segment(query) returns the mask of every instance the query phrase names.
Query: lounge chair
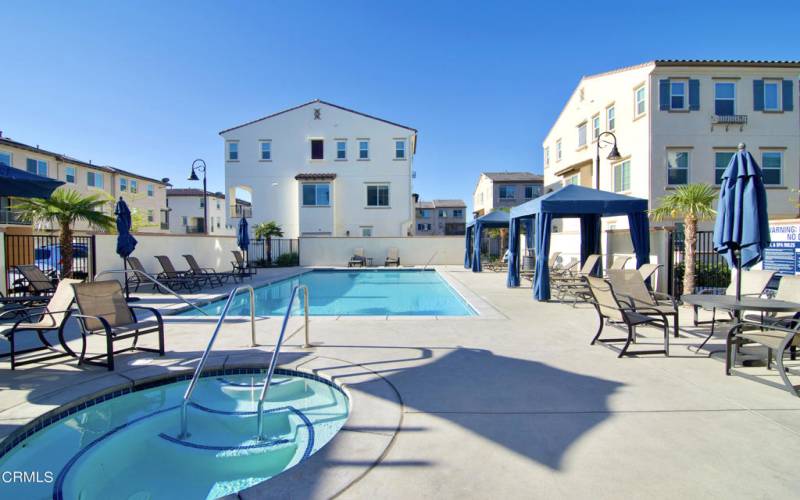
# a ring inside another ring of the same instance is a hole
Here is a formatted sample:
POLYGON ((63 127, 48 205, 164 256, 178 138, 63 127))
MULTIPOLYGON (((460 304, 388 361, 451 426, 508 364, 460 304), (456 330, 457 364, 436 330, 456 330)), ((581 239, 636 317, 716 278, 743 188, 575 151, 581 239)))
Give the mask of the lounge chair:
POLYGON ((625 342, 617 357, 647 354, 664 354, 669 357, 669 340, 668 323, 666 317, 656 310, 649 311, 656 315, 661 315, 660 319, 656 317, 644 314, 645 309, 637 310, 622 297, 617 294, 613 286, 608 280, 591 276, 584 277, 593 298, 593 302, 599 317, 599 328, 591 342, 593 346, 596 342, 607 343, 618 343, 625 342), (664 337, 664 350, 639 350, 628 352, 631 343, 636 343, 636 327, 642 325, 652 325, 662 328, 664 337), (612 322, 623 323, 627 328, 627 337, 621 338, 611 338, 601 339, 600 336, 607 320, 612 322))
POLYGON ((364 253, 364 249, 359 247, 355 249, 353 255, 348 262, 348 267, 365 267, 367 262, 364 253))
POLYGON ((669 295, 649 290, 639 270, 608 270, 608 278, 613 287, 616 294, 623 296, 632 307, 642 314, 650 316, 657 315, 672 319, 674 337, 679 337, 679 307, 677 301, 669 295))
POLYGON ((632 258, 628 256, 618 256, 614 258, 614 259, 608 270, 619 270, 624 269, 626 264, 632 258))
POLYGON ((75 353, 69 349, 64 339, 63 330, 70 313, 74 298, 72 285, 82 282, 78 280, 64 278, 59 284, 46 305, 42 306, 28 307, 4 312, 0 317, 13 313, 15 317, 21 314, 25 317, 0 330, 0 334, 10 342, 10 349, 9 353, 0 354, 0 358, 9 356, 12 370, 19 366, 67 356, 76 357, 75 353), (35 347, 17 350, 17 337, 22 331, 35 332, 42 345, 35 347), (58 351, 47 339, 44 334, 51 331, 57 331, 61 345, 65 348, 66 352, 58 351), (46 355, 27 358, 22 361, 17 361, 17 355, 49 349, 52 353, 46 355))
POLYGON ((799 395, 797 389, 788 378, 783 362, 784 355, 787 348, 797 345, 800 340, 800 322, 795 321, 784 326, 777 324, 747 324, 737 325, 731 328, 728 334, 726 345, 726 375, 730 375, 736 364, 736 355, 739 347, 745 343, 757 343, 767 348, 767 369, 771 369, 771 362, 773 358, 779 375, 788 391, 795 396, 799 395))
POLYGON ((385 266, 394 265, 399 268, 400 263, 399 250, 395 247, 390 247, 387 251, 387 256, 385 262, 385 266))
POLYGON ((236 274, 241 278, 247 277, 252 279, 252 275, 256 273, 250 268, 250 267, 244 258, 243 253, 237 250, 231 250, 235 260, 231 262, 233 268, 232 272, 236 274))
MULTIPOLYGON (((781 276, 777 291, 772 298, 779 300, 791 302, 800 303, 800 276, 781 276)), ((795 326, 794 323, 800 323, 800 313, 786 315, 768 314, 747 314, 743 317, 748 321, 757 323, 774 324, 790 328, 795 326)))
POLYGON ((562 301, 568 296, 572 296, 574 299, 573 303, 577 303, 580 300, 586 300, 590 298, 590 294, 586 282, 583 278, 590 276, 592 272, 599 262, 600 254, 593 254, 588 256, 582 267, 577 274, 567 273, 555 276, 551 278, 551 287, 553 287, 558 295, 558 300, 562 301))
MULTIPOLYGON (((652 278, 661 266, 661 265, 647 263, 640 266, 638 270, 642 277, 646 284, 648 280, 652 278)), ((655 288, 651 282, 648 287, 651 289, 655 288)))
POLYGON ((195 289, 199 289, 205 284, 211 284, 210 278, 202 276, 194 276, 188 271, 177 271, 174 267, 169 257, 162 255, 155 256, 163 271, 157 275, 157 279, 166 278, 180 287, 186 288, 190 293, 195 289))
POLYGON ((127 260, 130 269, 140 271, 136 273, 130 273, 128 276, 129 285, 135 285, 134 292, 137 292, 141 286, 152 286, 154 290, 163 293, 168 293, 163 288, 143 276, 143 274, 151 277, 167 287, 174 288, 186 288, 192 285, 192 282, 182 277, 172 279, 165 276, 161 276, 155 275, 146 271, 138 258, 134 257, 128 257, 127 260))
POLYGON ((54 280, 45 275, 43 271, 36 266, 37 265, 19 265, 15 266, 18 271, 24 278, 27 283, 27 288, 30 293, 34 295, 51 295, 56 289, 54 282, 54 280))
POLYGON ((79 363, 101 366, 105 366, 110 371, 114 370, 114 354, 135 350, 158 353, 160 357, 164 355, 164 329, 161 314, 154 308, 138 306, 131 306, 126 302, 122 286, 117 280, 109 280, 90 283, 73 284, 73 288, 79 314, 73 314, 79 321, 84 342, 84 346, 80 356, 79 363), (106 353, 95 356, 85 357, 85 337, 90 334, 104 335, 106 339, 106 353), (159 340, 159 349, 137 347, 138 336, 157 332, 159 340), (142 321, 137 318, 134 310, 143 310, 152 314, 155 319, 142 321), (115 342, 133 338, 132 346, 114 351, 115 342), (105 357, 105 362, 97 360, 105 357))
POLYGON ((191 275, 193 276, 206 277, 213 283, 220 285, 224 284, 228 279, 233 278, 235 280, 240 278, 238 274, 231 272, 218 272, 212 268, 206 268, 200 267, 193 255, 189 254, 184 254, 183 256, 189 265, 191 275))

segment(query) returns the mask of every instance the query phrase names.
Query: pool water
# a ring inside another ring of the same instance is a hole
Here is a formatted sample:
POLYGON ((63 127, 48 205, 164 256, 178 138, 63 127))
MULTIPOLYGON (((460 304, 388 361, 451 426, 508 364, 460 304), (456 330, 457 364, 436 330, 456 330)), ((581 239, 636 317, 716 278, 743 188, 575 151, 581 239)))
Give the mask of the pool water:
POLYGON ((207 376, 198 381, 188 412, 189 438, 179 439, 179 408, 188 380, 123 395, 86 408, 55 422, 21 442, 0 459, 0 471, 38 471, 44 480, 49 472, 53 480, 36 483, 0 485, 0 498, 13 493, 14 498, 116 498, 135 499, 214 498, 235 493, 272 477, 306 459, 325 445, 345 423, 349 410, 347 397, 336 387, 324 381, 276 371, 264 409, 264 441, 256 440, 256 406, 264 373, 207 376))
MULTIPOLYGON (((476 314, 467 302, 434 270, 366 270, 360 271, 338 270, 313 270, 295 277, 257 288, 255 294, 257 315, 266 316, 284 314, 294 286, 301 284, 308 286, 310 296, 309 315, 320 316, 470 316, 476 314)), ((229 315, 249 315, 249 297, 242 293, 232 304, 229 315)), ((226 301, 220 300, 200 307, 210 315, 219 315, 226 301)), ((182 315, 195 316, 202 314, 195 310, 188 310, 182 315)), ((297 307, 293 314, 300 314, 303 308, 297 307)), ((302 294, 298 303, 302 305, 302 294)))

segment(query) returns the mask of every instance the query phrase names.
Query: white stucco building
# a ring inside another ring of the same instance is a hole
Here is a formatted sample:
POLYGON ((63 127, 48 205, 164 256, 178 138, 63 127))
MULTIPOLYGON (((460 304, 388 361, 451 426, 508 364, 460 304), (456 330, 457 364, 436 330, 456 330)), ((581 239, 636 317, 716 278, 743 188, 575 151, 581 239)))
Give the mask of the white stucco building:
POLYGON ((220 132, 225 141, 225 172, 229 225, 235 226, 238 222, 230 200, 235 200, 237 189, 251 192, 252 212, 251 225, 273 220, 282 226, 285 237, 312 236, 405 236, 410 234, 414 220, 412 193, 413 162, 417 130, 316 99, 311 102, 220 132))
MULTIPOLYGON (((658 60, 582 78, 543 142, 545 190, 568 182, 594 188, 594 160, 598 135, 607 130, 616 135, 622 159, 612 162, 606 159, 610 150, 608 146, 601 150, 600 189, 649 199, 651 207, 658 206, 659 200, 680 185, 688 183, 718 184, 720 175, 739 143, 744 143, 762 167, 768 194, 769 213, 772 219, 791 218, 798 214, 796 189, 800 186, 800 122, 797 111, 797 84, 800 62, 658 60)), ((627 218, 609 218, 604 220, 605 227, 627 228, 627 218)), ((711 223, 707 221, 702 228, 710 230, 711 223)))
MULTIPOLYGON (((167 190, 167 205, 169 209, 169 231, 174 234, 202 234, 205 230, 204 219, 205 215, 203 190, 192 188, 176 188, 167 190)), ((226 235, 235 235, 235 227, 227 223, 226 210, 226 196, 222 193, 207 192, 208 206, 209 234, 226 235)))

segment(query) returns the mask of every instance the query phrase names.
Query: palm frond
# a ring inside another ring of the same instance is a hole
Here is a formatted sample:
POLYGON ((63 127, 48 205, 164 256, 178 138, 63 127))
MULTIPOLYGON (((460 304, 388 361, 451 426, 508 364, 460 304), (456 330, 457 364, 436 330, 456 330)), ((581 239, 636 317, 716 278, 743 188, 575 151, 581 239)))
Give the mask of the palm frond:
POLYGON ((84 195, 72 189, 58 189, 47 199, 36 198, 26 199, 15 199, 14 204, 15 208, 20 211, 22 219, 28 222, 57 224, 62 227, 70 226, 79 221, 84 221, 94 228, 104 230, 113 227, 115 220, 113 216, 103 213, 102 209, 113 201, 106 193, 84 195))
POLYGON ((680 186, 671 194, 660 199, 660 206, 649 211, 650 215, 657 221, 672 218, 676 218, 688 216, 701 220, 711 218, 717 213, 713 208, 713 204, 717 194, 714 188, 707 184, 687 184, 689 185, 680 186))

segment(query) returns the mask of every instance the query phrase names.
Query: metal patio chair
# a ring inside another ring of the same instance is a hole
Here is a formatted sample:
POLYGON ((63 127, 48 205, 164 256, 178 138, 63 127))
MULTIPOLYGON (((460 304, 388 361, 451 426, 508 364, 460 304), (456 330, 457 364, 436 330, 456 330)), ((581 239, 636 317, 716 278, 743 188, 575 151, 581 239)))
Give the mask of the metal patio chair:
POLYGON ((242 278, 246 277, 251 278, 254 273, 244 258, 243 253, 238 250, 231 250, 235 260, 231 262, 233 268, 232 272, 238 274, 242 278))
POLYGON ((26 265, 19 265, 15 266, 18 271, 23 277, 27 283, 28 291, 34 295, 49 295, 53 294, 56 288, 53 278, 48 277, 38 266, 31 264, 26 265))
POLYGON ((394 265, 399 268, 400 263, 399 250, 395 247, 390 247, 387 251, 387 256, 385 262, 385 266, 394 265))
POLYGON ((568 296, 573 296, 573 304, 583 300, 588 300, 591 296, 586 282, 583 278, 590 276, 600 259, 600 254, 593 254, 588 256, 584 264, 577 273, 565 273, 551 277, 551 286, 555 289, 559 301, 563 301, 568 296))
POLYGON ((353 255, 348 262, 348 267, 365 267, 367 262, 365 257, 363 248, 359 247, 360 248, 355 248, 353 255))
POLYGON ((170 258, 164 255, 156 255, 155 257, 163 271, 157 275, 157 279, 166 278, 187 289, 190 293, 195 289, 200 289, 205 284, 211 284, 210 278, 205 276, 193 276, 190 271, 177 271, 173 265, 170 258))
POLYGON ((649 316, 662 315, 667 318, 671 318, 674 337, 679 337, 679 307, 677 301, 669 295, 649 290, 639 270, 608 270, 608 278, 618 296, 623 296, 634 309, 641 313, 649 316))
POLYGON ((235 281, 240 278, 238 274, 231 272, 218 272, 212 268, 204 268, 200 266, 192 254, 184 254, 183 256, 189 265, 191 275, 194 276, 206 277, 213 283, 220 285, 224 284, 228 279, 233 278, 235 281))
POLYGON ((786 349, 795 346, 800 342, 800 322, 793 321, 782 324, 775 323, 771 324, 756 324, 740 323, 732 326, 729 330, 726 345, 726 365, 725 369, 726 375, 730 375, 732 370, 736 365, 736 358, 739 348, 746 343, 755 343, 766 347, 767 369, 770 371, 773 359, 784 386, 794 396, 800 396, 797 389, 789 379, 783 361, 786 349))

